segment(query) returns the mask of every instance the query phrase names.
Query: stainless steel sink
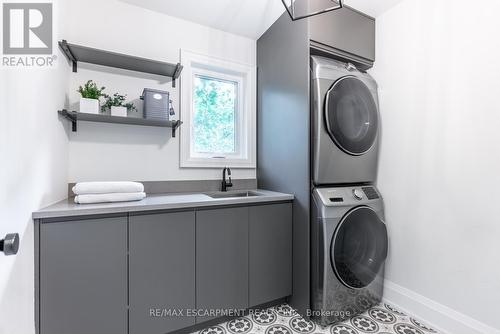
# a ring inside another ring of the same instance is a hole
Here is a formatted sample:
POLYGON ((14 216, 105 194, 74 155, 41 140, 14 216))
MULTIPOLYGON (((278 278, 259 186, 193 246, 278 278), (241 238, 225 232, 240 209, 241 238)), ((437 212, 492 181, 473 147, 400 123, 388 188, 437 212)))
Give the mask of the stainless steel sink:
POLYGON ((233 198, 250 197, 263 196, 263 194, 253 191, 231 191, 227 192, 222 192, 212 193, 206 194, 210 197, 215 199, 224 198, 233 198))

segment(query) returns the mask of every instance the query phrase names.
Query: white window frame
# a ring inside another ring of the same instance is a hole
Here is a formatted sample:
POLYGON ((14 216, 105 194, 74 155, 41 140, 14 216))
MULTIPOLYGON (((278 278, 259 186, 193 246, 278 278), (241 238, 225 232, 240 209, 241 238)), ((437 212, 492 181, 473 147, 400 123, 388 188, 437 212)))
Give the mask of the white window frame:
POLYGON ((183 50, 181 50, 181 62, 184 68, 181 77, 181 105, 180 120, 183 122, 180 133, 180 168, 219 168, 227 166, 234 168, 256 168, 256 67, 183 50), (235 119, 235 153, 218 153, 212 154, 198 153, 194 151, 193 134, 193 124, 194 106, 193 93, 195 76, 207 77, 237 83, 237 90, 238 94, 235 119))

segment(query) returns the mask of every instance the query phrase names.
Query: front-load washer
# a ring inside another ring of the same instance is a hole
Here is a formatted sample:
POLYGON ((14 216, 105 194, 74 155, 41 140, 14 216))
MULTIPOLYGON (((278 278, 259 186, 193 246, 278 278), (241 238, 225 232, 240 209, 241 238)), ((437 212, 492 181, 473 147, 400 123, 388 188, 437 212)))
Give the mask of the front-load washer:
POLYGON ((311 304, 310 317, 321 325, 326 325, 342 321, 364 312, 381 301, 383 293, 384 268, 388 250, 388 238, 386 226, 384 222, 383 201, 377 189, 372 186, 362 186, 360 187, 325 188, 317 188, 313 190, 311 230, 311 304))
POLYGON ((354 65, 319 56, 311 56, 311 96, 312 128, 312 177, 314 185, 328 185, 374 183, 376 179, 378 155, 378 138, 380 123, 378 106, 377 85, 374 79, 368 74, 357 70, 354 65))

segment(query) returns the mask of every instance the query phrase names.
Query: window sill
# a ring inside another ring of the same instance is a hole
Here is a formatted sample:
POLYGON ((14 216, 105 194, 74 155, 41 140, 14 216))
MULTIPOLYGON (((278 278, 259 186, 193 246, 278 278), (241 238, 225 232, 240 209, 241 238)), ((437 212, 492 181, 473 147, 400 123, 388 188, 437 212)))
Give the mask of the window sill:
POLYGON ((205 159, 201 160, 194 160, 182 161, 180 164, 180 168, 221 168, 228 167, 236 169, 240 168, 243 169, 256 169, 256 164, 257 163, 245 160, 226 159, 222 159, 212 160, 205 159))

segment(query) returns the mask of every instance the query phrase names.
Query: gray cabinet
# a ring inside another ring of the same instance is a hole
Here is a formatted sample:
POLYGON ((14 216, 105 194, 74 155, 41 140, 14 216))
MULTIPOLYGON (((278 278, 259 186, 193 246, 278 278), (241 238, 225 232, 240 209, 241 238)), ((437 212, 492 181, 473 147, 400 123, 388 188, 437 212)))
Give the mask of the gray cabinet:
POLYGON ((129 334, 161 334, 194 325, 196 318, 187 316, 187 309, 195 309, 195 212, 178 212, 172 213, 141 215, 131 215, 129 222, 129 301, 130 307, 129 334))
POLYGON ((38 334, 125 334, 163 334, 183 329, 221 316, 220 311, 245 309, 292 295, 292 232, 291 203, 276 204, 156 213, 128 213, 121 215, 108 215, 85 219, 73 218, 35 221, 36 275, 36 317, 38 334), (197 310, 200 316, 194 317, 192 310, 197 310))
POLYGON ((352 9, 348 7, 343 7, 345 8, 309 18, 309 28, 310 40, 320 43, 336 50, 347 58, 353 58, 360 61, 365 60, 373 62, 375 59, 375 20, 368 16, 352 9))
POLYGON ((249 212, 249 298, 250 306, 255 306, 291 295, 292 291, 292 210, 291 203, 283 203, 285 204, 266 205, 250 207, 249 212))
MULTIPOLYGON (((197 309, 206 312, 228 309, 244 309, 249 306, 248 297, 248 207, 232 208, 197 211, 196 216, 196 291, 197 309)), ((204 314, 197 318, 197 324, 217 317, 213 314, 204 314)))
POLYGON ((40 334, 85 334, 89 333, 102 334, 122 334, 127 332, 127 217, 113 217, 104 219, 91 219, 45 223, 40 226, 39 282, 40 286, 40 334))

